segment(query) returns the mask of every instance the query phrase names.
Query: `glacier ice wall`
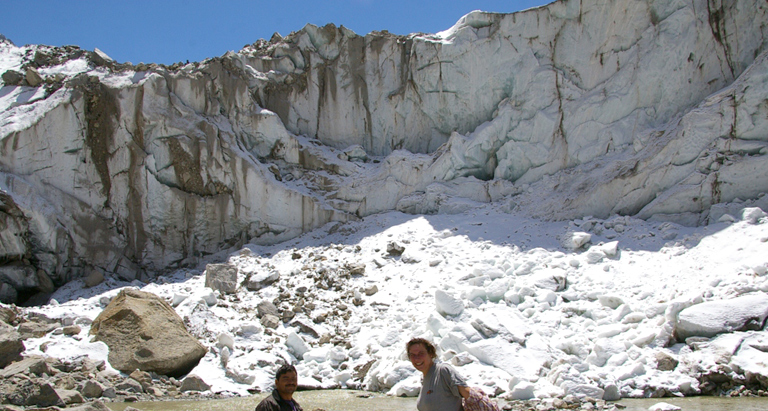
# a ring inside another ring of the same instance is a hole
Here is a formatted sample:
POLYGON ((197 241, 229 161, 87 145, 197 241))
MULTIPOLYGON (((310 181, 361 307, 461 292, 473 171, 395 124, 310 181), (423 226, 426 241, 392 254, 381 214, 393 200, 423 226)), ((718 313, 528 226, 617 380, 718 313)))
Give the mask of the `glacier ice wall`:
POLYGON ((768 4, 752 0, 567 0, 513 14, 471 12, 443 33, 400 36, 380 31, 361 36, 342 27, 309 25, 285 37, 277 36, 199 63, 164 66, 113 62, 105 54, 71 47, 17 46, 1 41, 0 142, 0 300, 19 301, 97 270, 129 279, 146 279, 162 271, 195 264, 203 257, 246 244, 282 241, 334 221, 340 223, 386 210, 420 213, 452 213, 474 201, 497 201, 537 217, 556 219, 623 214, 695 224, 707 223, 711 205, 732 200, 763 201, 768 190, 768 63, 765 58, 768 4))

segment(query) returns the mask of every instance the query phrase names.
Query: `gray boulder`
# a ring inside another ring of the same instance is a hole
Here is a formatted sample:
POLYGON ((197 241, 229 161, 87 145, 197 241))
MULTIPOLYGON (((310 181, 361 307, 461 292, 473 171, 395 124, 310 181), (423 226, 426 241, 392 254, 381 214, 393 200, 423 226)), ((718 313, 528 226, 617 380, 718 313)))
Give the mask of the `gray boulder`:
POLYGON ((20 374, 42 376, 43 374, 52 375, 56 373, 56 371, 50 367, 44 358, 39 356, 30 356, 13 363, 0 370, 0 377, 7 378, 20 374))
POLYGON ((719 334, 737 331, 754 330, 759 330, 763 329, 768 312, 768 295, 762 292, 738 297, 728 300, 710 301, 694 305, 679 312, 675 330, 678 341, 683 341, 687 338, 696 336, 710 338, 719 334))
POLYGON ((205 271, 205 286, 219 291, 223 294, 230 294, 236 292, 237 288, 237 268, 229 264, 207 264, 205 271))
POLYGON ((60 406, 65 406, 64 402, 60 397, 52 385, 40 379, 17 379, 10 392, 4 392, 6 401, 11 404, 21 406, 35 406, 39 407, 60 406))
POLYGON ((21 85, 24 78, 23 74, 17 71, 13 70, 6 70, 2 75, 2 79, 4 84, 10 86, 16 86, 21 85))
POLYGON ((105 389, 104 385, 97 381, 93 379, 89 379, 84 382, 80 388, 80 392, 84 397, 91 398, 97 398, 101 397, 105 389))
POLYGON ((244 285, 248 291, 257 291, 275 282, 280 279, 280 273, 275 271, 263 272, 257 272, 249 274, 244 281, 244 285))
POLYGON ((43 79, 36 69, 32 67, 28 67, 27 69, 25 78, 28 85, 32 87, 36 87, 43 83, 43 79))
POLYGON ((188 391, 206 391, 211 388, 202 378, 196 375, 192 374, 185 377, 179 390, 183 392, 188 391))
POLYGON ((258 317, 261 318, 265 315, 269 314, 278 317, 279 313, 277 307, 270 301, 266 300, 262 300, 257 306, 258 317))
POLYGON ((194 368, 208 350, 193 336, 188 332, 182 320, 170 305, 163 299, 153 294, 132 289, 123 289, 97 317, 92 324, 90 332, 96 341, 104 341, 109 347, 108 360, 113 367, 123 372, 130 373, 137 369, 144 371, 173 376, 177 376, 185 374, 194 368))
POLYGON ((21 336, 13 327, 0 323, 0 368, 4 368, 15 361, 20 361, 22 358, 21 354, 26 349, 22 340, 21 336))
POLYGON ((85 402, 84 398, 79 392, 75 390, 61 389, 56 389, 55 391, 65 404, 69 405, 70 404, 81 404, 85 402))

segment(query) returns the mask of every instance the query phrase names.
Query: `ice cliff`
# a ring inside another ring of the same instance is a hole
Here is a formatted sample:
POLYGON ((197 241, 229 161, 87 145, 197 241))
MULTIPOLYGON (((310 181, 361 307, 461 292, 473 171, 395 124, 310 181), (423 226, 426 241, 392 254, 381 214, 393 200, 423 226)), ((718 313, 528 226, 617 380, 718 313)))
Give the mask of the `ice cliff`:
POLYGON ((414 213, 448 213, 462 210, 467 201, 502 201, 520 212, 550 220, 625 215, 697 225, 716 217, 710 206, 738 199, 759 204, 768 202, 768 110, 767 3, 753 0, 567 0, 514 14, 469 13, 443 33, 400 36, 380 31, 361 36, 342 27, 309 25, 284 37, 277 35, 204 62, 169 66, 117 63, 103 53, 70 47, 21 46, 0 39, 0 227, 0 296, 4 302, 21 301, 96 270, 130 280, 197 263, 202 257, 251 243, 282 241, 331 222, 344 222, 392 209, 414 213))

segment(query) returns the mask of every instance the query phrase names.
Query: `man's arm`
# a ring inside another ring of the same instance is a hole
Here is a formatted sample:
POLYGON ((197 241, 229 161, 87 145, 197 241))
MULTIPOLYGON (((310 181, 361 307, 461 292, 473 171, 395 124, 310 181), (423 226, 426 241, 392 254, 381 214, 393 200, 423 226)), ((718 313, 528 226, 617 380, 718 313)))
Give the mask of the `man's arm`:
POLYGON ((468 399, 470 395, 470 392, 468 387, 462 386, 458 385, 460 386, 457 386, 459 392, 464 399, 468 399))

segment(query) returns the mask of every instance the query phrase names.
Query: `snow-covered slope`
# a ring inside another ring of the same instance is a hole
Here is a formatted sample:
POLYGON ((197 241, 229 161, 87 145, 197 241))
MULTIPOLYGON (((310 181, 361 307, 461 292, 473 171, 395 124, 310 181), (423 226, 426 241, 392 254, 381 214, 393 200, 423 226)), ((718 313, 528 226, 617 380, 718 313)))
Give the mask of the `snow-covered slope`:
POLYGON ((255 43, 238 52, 199 63, 169 66, 118 64, 99 51, 0 43, 3 86, 0 95, 0 219, 7 228, 0 236, 0 295, 4 301, 23 301, 95 270, 127 280, 145 279, 176 268, 195 265, 201 258, 250 243, 267 244, 289 239, 330 222, 347 222, 391 209, 412 213, 456 213, 466 210, 470 201, 495 202, 530 215, 553 220, 618 214, 697 225, 712 220, 711 205, 738 200, 763 206, 768 185, 766 155, 766 6, 764 2, 570 0, 512 14, 470 13, 444 33, 397 36, 382 32, 359 36, 343 28, 308 26, 288 36, 255 43))
POLYGON ((768 311, 768 216, 758 209, 748 208, 707 226, 692 228, 666 222, 649 222, 630 217, 588 218, 567 222, 544 222, 500 210, 498 205, 475 204, 471 210, 451 215, 414 216, 390 211, 347 224, 333 223, 291 241, 271 246, 248 245, 225 261, 238 269, 238 280, 279 275, 279 280, 253 292, 241 286, 236 293, 222 294, 206 288, 203 270, 181 270, 149 284, 111 280, 89 289, 79 280, 71 282, 52 295, 57 302, 30 310, 82 325, 82 331, 73 337, 54 332, 25 342, 28 354, 42 354, 66 359, 86 355, 105 360, 106 346, 89 342, 88 325, 122 286, 135 286, 169 300, 189 328, 210 350, 192 373, 202 377, 217 392, 247 393, 248 388, 268 389, 278 363, 296 363, 302 384, 320 387, 355 387, 416 396, 421 378, 405 357, 405 343, 414 336, 426 337, 440 346, 440 359, 452 363, 471 385, 511 399, 546 398, 568 394, 604 398, 707 394, 764 388, 768 375, 767 331, 762 330, 768 311), (272 326, 261 323, 258 305, 273 301, 282 320, 272 326), (392 242, 404 248, 401 256, 388 251, 392 242))

